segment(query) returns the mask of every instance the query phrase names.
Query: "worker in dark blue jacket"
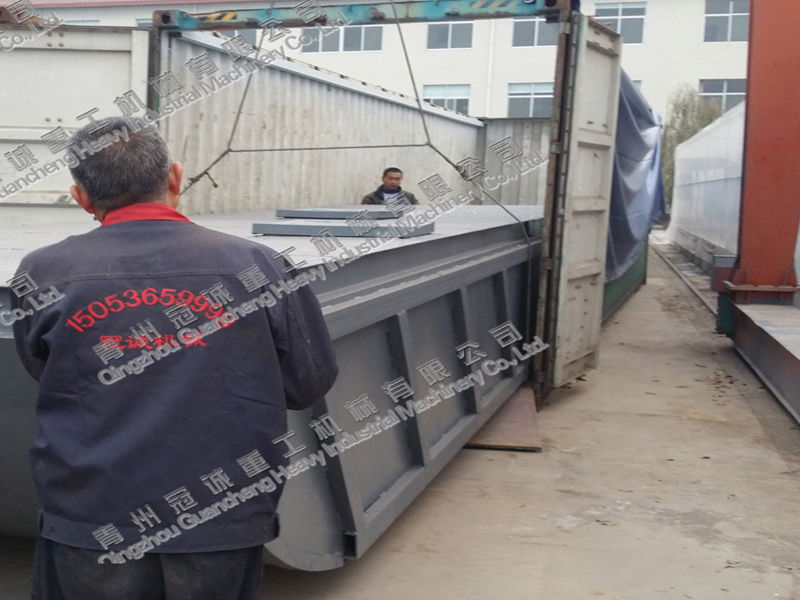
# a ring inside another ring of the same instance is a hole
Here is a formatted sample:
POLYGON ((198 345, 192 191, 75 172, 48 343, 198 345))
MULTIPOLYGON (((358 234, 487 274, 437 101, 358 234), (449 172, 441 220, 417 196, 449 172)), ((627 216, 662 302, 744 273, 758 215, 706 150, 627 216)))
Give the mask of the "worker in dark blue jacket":
POLYGON ((101 227, 28 254, 11 283, 18 319, 14 325, 17 350, 27 370, 40 383, 36 410, 38 427, 30 457, 42 508, 32 598, 47 600, 256 600, 260 587, 263 545, 278 536, 277 504, 285 481, 280 468, 287 466, 287 409, 304 410, 327 394, 337 375, 334 353, 319 304, 306 282, 287 262, 267 246, 203 228, 177 212, 182 172, 155 128, 130 118, 112 118, 74 133, 71 151, 80 161, 73 170, 72 197, 101 223, 101 227))
POLYGON ((388 205, 397 204, 399 200, 403 200, 407 204, 418 205, 419 203, 413 194, 402 189, 400 185, 403 175, 402 171, 398 168, 394 167, 389 167, 384 170, 382 177, 382 185, 375 191, 363 197, 361 204, 382 205, 388 205))

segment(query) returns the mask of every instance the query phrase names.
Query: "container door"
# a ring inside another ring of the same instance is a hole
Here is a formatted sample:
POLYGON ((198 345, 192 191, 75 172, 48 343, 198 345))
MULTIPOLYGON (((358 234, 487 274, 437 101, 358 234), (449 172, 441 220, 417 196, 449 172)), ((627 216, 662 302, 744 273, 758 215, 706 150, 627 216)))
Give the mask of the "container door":
POLYGON ((0 151, 0 203, 25 203, 33 205, 69 204, 79 216, 81 211, 67 194, 72 181, 64 157, 63 136, 89 123, 89 115, 79 120, 78 116, 88 113, 95 119, 111 116, 121 116, 120 97, 143 115, 137 99, 147 101, 148 34, 147 30, 62 25, 38 37, 28 27, 2 23, 0 29, 6 29, 6 36, 20 36, 26 40, 12 51, 2 52, 0 63, 0 151))
POLYGON ((608 222, 613 169, 620 80, 621 36, 583 15, 573 13, 564 80, 561 139, 558 167, 552 224, 552 273, 549 285, 547 336, 554 350, 548 360, 548 384, 558 387, 596 366, 601 325, 608 222))

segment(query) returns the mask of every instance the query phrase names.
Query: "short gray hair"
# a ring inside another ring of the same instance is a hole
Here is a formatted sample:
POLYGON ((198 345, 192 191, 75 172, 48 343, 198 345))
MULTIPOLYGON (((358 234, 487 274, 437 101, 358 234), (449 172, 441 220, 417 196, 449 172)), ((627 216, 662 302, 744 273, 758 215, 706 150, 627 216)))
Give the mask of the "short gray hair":
POLYGON ((108 211, 137 203, 159 201, 168 189, 169 168, 172 162, 170 151, 154 124, 147 124, 143 119, 136 117, 110 117, 86 126, 72 134, 72 146, 69 151, 79 160, 78 165, 70 169, 73 179, 86 193, 97 208, 108 211))

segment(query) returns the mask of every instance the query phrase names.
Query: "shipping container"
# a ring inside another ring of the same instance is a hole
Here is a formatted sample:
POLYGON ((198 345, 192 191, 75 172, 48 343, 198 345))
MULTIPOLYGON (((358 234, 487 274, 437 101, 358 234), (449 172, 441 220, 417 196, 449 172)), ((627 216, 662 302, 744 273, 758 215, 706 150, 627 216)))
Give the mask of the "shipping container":
MULTIPOLYGON (((449 199, 472 191, 478 203, 493 204, 429 146, 416 101, 286 59, 255 66, 253 57, 232 61, 218 36, 178 24, 214 21, 169 11, 154 30, 64 28, 57 45, 15 48, 0 65, 0 75, 24 76, 17 59, 32 67, 27 51, 51 56, 99 47, 116 79, 85 84, 88 94, 65 75, 56 95, 45 84, 14 94, 15 108, 34 101, 38 107, 24 117, 26 137, 17 136, 11 118, 1 133, 5 150, 30 142, 40 162, 55 160, 36 139, 58 125, 78 127, 75 117, 97 106, 101 117, 124 105, 141 115, 152 109, 165 116, 158 123, 175 156, 186 165, 188 190, 182 196, 183 209, 201 224, 258 241, 278 250, 295 247, 304 272, 325 267, 326 279, 314 281, 339 358, 341 374, 332 392, 312 409, 290 415, 290 427, 306 448, 296 461, 321 451, 327 460, 289 478, 281 506, 282 537, 268 546, 270 562, 304 570, 331 569, 362 555, 508 397, 527 380, 541 392, 563 384, 596 365, 602 306, 607 227, 620 79, 621 36, 570 8, 568 0, 534 0, 523 7, 530 13, 553 7, 548 15, 560 23, 554 114, 549 135, 532 134, 537 124, 488 124, 431 105, 423 108, 432 144, 454 162, 469 157, 486 159, 486 148, 517 130, 529 138, 524 152, 542 151, 537 179, 501 190, 503 204, 525 205, 543 189, 541 206, 460 206, 435 219, 433 234, 395 240, 339 269, 329 269, 308 237, 253 237, 253 224, 276 220, 268 208, 352 205, 377 186, 380 172, 391 160, 423 179, 441 174, 449 199), (419 399, 437 396, 418 366, 439 358, 452 382, 461 382, 451 397, 399 413, 382 386, 399 377, 407 377, 419 399), (550 346, 525 362, 490 336, 490 330, 509 322, 526 336, 539 335, 550 346), (355 445, 354 431, 364 426, 354 416, 351 403, 366 396, 373 402, 375 416, 389 419, 379 435, 355 445), (309 426, 309 419, 328 415, 340 426, 336 439, 341 448, 330 452, 309 426), (476 341, 495 367, 467 366, 458 358, 457 346, 476 341), (145 89, 146 80, 170 74, 183 86, 159 99, 145 89), (217 84, 195 76, 186 63, 206 54, 219 71, 217 84)), ((0 534, 35 535, 36 504, 26 456, 33 429, 36 388, 15 357, 10 325, 0 322, 0 414, 0 534)), ((0 249, 0 282, 8 280, 26 252, 95 226, 90 222, 50 216, 76 209, 41 210, 35 223, 26 220, 19 206, 0 203, 0 216, 13 213, 16 226, 4 227, 0 249)), ((52 205, 65 194, 69 181, 63 174, 20 192, 25 202, 52 205)), ((367 18, 364 6, 338 7, 354 22, 367 18)), ((226 27, 252 26, 256 19, 243 10, 226 27)), ((8 306, 10 288, 0 286, 0 302, 8 306)), ((364 240, 344 239, 350 253, 364 240)), ((57 60, 67 74, 76 62, 57 60)), ((413 214, 422 219, 429 207, 422 205, 413 214)), ((494 165, 510 178, 509 164, 494 165)), ((432 12, 445 10, 431 3, 422 3, 432 12)), ((5 169, 4 181, 16 175, 5 169)))

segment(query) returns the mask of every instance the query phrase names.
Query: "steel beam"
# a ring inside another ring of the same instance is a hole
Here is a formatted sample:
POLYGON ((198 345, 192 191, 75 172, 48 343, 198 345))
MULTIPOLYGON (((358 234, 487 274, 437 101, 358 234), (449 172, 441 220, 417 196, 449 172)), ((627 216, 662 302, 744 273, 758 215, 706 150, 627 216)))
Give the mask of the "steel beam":
POLYGON ((177 10, 155 11, 153 15, 154 28, 185 30, 208 30, 261 28, 266 24, 288 28, 297 27, 313 27, 315 23, 323 24, 338 22, 344 17, 347 24, 377 24, 395 21, 395 10, 401 23, 453 20, 468 20, 532 16, 571 8, 574 0, 426 0, 419 2, 398 2, 394 4, 388 2, 357 4, 326 4, 321 7, 325 14, 309 21, 304 20, 292 5, 263 9, 218 11, 213 13, 191 14, 177 10))
POLYGON ((796 341, 800 332, 800 310, 794 307, 757 305, 739 306, 732 304, 731 309, 734 330, 732 336, 737 351, 794 418, 800 423, 800 389, 798 385, 797 374, 800 370, 800 345, 796 341))

